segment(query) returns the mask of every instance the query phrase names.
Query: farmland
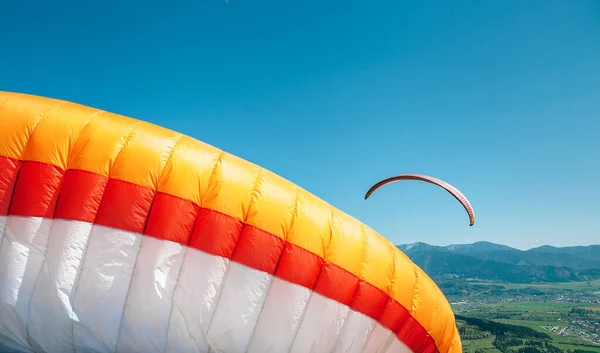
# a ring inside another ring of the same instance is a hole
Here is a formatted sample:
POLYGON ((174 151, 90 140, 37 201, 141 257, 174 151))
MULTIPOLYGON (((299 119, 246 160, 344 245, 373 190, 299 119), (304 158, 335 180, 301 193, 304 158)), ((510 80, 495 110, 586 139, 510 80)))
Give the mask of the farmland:
POLYGON ((453 306, 465 352, 501 352, 522 353, 553 352, 600 353, 600 245, 567 247, 542 246, 527 250, 520 250, 504 245, 482 241, 469 244, 457 244, 445 246, 438 246, 421 243, 406 244, 397 246, 434 279, 453 306))
POLYGON ((484 289, 453 303, 465 352, 553 352, 600 353, 600 297, 597 293, 600 288, 600 281, 590 282, 583 282, 531 285, 490 283, 469 283, 471 286, 484 289), (487 289, 493 289, 497 295, 490 296, 487 289), (499 288, 503 295, 498 295, 499 288))

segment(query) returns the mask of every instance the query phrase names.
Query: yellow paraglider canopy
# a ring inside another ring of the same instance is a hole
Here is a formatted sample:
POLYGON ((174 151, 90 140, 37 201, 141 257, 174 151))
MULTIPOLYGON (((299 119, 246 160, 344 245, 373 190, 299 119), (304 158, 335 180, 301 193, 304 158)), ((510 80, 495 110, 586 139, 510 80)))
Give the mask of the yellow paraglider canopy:
POLYGON ((299 352, 318 351, 459 353, 462 349, 451 307, 435 283, 388 240, 353 218, 271 172, 190 137, 145 122, 69 102, 23 94, 0 92, 0 230, 3 235, 0 252, 0 295, 0 344, 44 352, 84 350, 131 352, 186 351, 259 352, 299 352))

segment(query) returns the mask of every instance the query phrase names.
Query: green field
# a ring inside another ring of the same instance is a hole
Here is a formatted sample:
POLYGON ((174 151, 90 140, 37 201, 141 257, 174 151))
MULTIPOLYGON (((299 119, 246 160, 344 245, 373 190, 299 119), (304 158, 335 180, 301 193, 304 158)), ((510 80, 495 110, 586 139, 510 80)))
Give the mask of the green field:
POLYGON ((463 340, 463 352, 470 353, 475 353, 481 351, 488 353, 503 353, 497 349, 493 346, 493 342, 496 336, 491 336, 488 338, 479 339, 471 340, 463 340))
MULTIPOLYGON (((506 347, 504 352, 517 352, 528 344, 541 347, 541 343, 531 339, 530 334, 518 327, 527 328, 548 336, 541 341, 546 342, 558 352, 591 352, 600 353, 600 345, 594 345, 577 336, 581 334, 589 338, 593 332, 582 329, 582 334, 577 327, 568 332, 568 328, 573 327, 573 319, 588 320, 585 322, 600 322, 600 306, 569 303, 537 302, 524 302, 522 303, 485 304, 464 304, 454 305, 455 310, 463 316, 470 318, 477 318, 499 323, 511 325, 503 337, 511 337, 523 340, 523 344, 506 347), (558 335, 559 331, 564 328, 570 335, 558 335), (554 332, 549 331, 548 327, 556 328, 554 332)), ((494 346, 494 340, 498 337, 485 328, 460 320, 457 315, 457 320, 463 343, 463 352, 503 352, 494 346)), ((552 352, 552 350, 539 350, 543 352, 552 352)))
POLYGON ((495 282, 489 281, 460 280, 448 280, 437 283, 451 302, 471 301, 486 302, 494 302, 503 301, 508 298, 519 298, 522 302, 524 298, 528 301, 534 301, 555 300, 561 296, 566 301, 570 301, 574 295, 579 299, 588 299, 592 300, 600 298, 600 280, 584 282, 544 283, 528 284, 495 282))
POLYGON ((473 285, 503 286, 508 289, 515 289, 534 288, 542 290, 544 289, 551 290, 579 291, 588 289, 600 291, 600 280, 595 280, 587 282, 574 282, 552 283, 539 283, 531 284, 509 283, 496 282, 476 281, 466 281, 466 283, 473 285))

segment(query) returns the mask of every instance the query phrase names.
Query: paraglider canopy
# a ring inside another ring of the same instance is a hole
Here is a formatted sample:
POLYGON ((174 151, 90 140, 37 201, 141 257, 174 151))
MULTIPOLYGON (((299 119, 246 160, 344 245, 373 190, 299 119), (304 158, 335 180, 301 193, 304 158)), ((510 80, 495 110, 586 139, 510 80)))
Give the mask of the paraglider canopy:
POLYGON ((470 222, 469 226, 473 226, 474 222, 474 211, 468 199, 456 188, 448 183, 436 178, 429 176, 418 174, 404 174, 392 177, 383 180, 377 183, 370 188, 365 195, 365 200, 379 188, 385 185, 396 181, 407 180, 415 180, 427 182, 442 187, 447 191, 462 204, 468 214, 470 222))
POLYGON ((0 91, 0 313, 0 350, 35 352, 245 352, 250 353, 367 352, 460 353, 463 349, 451 306, 437 284, 400 249, 365 224, 270 171, 186 135, 139 120, 61 100, 0 91))

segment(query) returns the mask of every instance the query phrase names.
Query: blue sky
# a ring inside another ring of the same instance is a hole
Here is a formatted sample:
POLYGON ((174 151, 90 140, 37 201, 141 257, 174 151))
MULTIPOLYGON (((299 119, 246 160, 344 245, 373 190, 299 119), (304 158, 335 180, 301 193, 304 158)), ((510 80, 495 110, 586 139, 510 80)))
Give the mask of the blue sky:
POLYGON ((146 120, 187 134, 270 169, 356 217, 396 243, 421 241, 440 245, 487 240, 524 248, 545 244, 560 245, 600 244, 600 3, 595 1, 348 1, 296 1, 231 0, 163 1, 110 1, 100 2, 27 0, 6 2, 0 13, 0 89, 61 98, 146 120), (458 203, 441 189, 419 182, 396 183, 381 189, 365 202, 364 192, 380 179, 400 173, 425 173, 444 179, 464 191, 476 210, 476 225, 468 228, 468 218, 458 203))

